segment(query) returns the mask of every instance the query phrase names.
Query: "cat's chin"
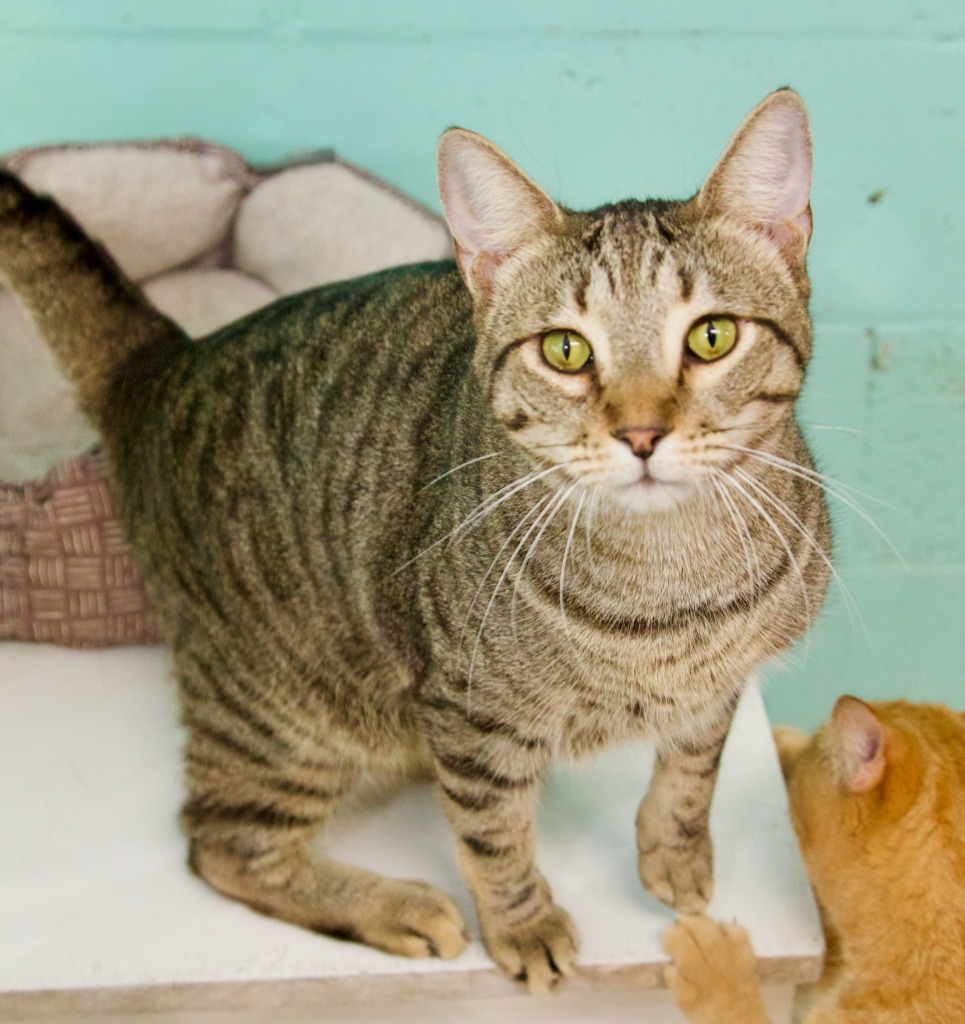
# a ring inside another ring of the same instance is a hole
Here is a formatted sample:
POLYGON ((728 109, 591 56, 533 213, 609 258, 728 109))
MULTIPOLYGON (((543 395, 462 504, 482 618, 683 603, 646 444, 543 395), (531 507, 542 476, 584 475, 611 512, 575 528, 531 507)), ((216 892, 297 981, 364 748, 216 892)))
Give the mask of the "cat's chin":
POLYGON ((696 489, 692 484, 678 481, 666 482, 649 477, 630 484, 614 488, 611 495, 616 504, 631 511, 643 514, 674 511, 689 503, 694 497, 696 489))

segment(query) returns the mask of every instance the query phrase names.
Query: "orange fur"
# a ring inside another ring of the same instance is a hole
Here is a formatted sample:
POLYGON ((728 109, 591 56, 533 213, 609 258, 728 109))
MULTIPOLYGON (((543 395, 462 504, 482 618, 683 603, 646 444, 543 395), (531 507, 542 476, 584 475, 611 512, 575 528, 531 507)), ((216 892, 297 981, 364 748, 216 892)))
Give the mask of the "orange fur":
MULTIPOLYGON (((829 953, 823 977, 800 1008, 800 1024, 939 1024, 965 1021, 965 717, 941 706, 898 702, 867 704, 850 697, 840 698, 830 719, 810 740, 791 730, 776 730, 775 735, 788 788, 793 823, 825 923, 829 953)), ((767 1024, 752 969, 748 967, 748 940, 743 930, 727 929, 705 918, 688 918, 671 927, 665 940, 674 962, 667 978, 691 1024, 767 1024)))

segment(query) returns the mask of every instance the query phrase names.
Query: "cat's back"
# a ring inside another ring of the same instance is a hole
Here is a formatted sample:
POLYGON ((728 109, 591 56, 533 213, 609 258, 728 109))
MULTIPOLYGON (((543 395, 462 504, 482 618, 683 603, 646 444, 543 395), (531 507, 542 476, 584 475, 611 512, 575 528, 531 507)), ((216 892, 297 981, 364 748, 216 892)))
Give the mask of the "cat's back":
POLYGON ((150 475, 166 475, 170 462, 190 466, 213 443, 220 449, 213 457, 223 470, 240 458, 267 458, 272 452, 294 470, 329 437, 344 445, 346 420, 360 421, 369 406, 393 410, 403 425, 402 405, 416 409, 420 391, 436 385, 441 371, 459 372, 465 368, 472 345, 471 303, 453 262, 447 261, 400 267, 285 297, 187 347, 136 352, 116 380, 105 416, 105 432, 122 488, 132 479, 139 479, 138 492, 150 475))
POLYGON ((306 347, 329 356, 362 340, 368 354, 381 347, 419 347, 434 340, 447 323, 471 316, 471 300, 452 259, 400 266, 316 287, 278 300, 217 331, 201 342, 203 356, 210 357, 227 349, 247 351, 254 358, 279 357, 306 347))
POLYGON ((408 356, 440 343, 455 333, 464 333, 471 320, 471 302, 452 260, 402 266, 317 287, 281 298, 224 327, 188 347, 135 352, 119 376, 112 401, 115 417, 133 401, 143 409, 151 402, 174 404, 187 389, 201 391, 224 382, 225 374, 280 372, 287 366, 306 367, 315 363, 343 369, 370 365, 374 357, 390 357, 403 369, 408 356))
POLYGON ((146 350, 133 358, 115 384, 104 430, 120 488, 126 525, 144 561, 160 567, 175 558, 195 569, 244 546, 231 531, 245 529, 271 552, 264 560, 276 560, 297 545, 284 532, 314 533, 320 522, 330 533, 349 532, 357 543, 388 539, 402 545, 417 527, 410 512, 414 476, 444 430, 439 426, 448 396, 470 372, 473 335, 470 301, 453 262, 404 266, 284 298, 202 340, 169 353, 146 350))

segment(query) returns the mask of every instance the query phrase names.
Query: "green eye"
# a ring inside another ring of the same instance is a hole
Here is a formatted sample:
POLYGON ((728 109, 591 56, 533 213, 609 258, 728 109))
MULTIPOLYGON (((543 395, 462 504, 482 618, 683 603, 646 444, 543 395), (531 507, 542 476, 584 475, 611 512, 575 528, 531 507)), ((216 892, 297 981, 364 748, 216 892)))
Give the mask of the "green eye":
POLYGON ((592 349, 588 342, 580 335, 572 331, 554 330, 544 336, 542 342, 542 351, 545 359, 553 368, 566 373, 575 373, 583 369, 592 360, 592 349))
POLYGON ((734 320, 724 317, 702 319, 689 330, 687 337, 687 345, 690 352, 703 361, 713 361, 727 354, 733 347, 737 339, 737 325, 734 320))

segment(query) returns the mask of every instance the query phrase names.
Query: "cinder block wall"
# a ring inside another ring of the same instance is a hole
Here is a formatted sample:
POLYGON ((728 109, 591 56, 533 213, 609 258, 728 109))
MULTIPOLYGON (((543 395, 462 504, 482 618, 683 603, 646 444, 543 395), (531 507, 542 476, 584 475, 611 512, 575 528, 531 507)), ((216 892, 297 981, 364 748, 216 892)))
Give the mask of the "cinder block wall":
POLYGON ((766 697, 774 718, 811 726, 824 716, 838 692, 942 700, 965 707, 965 196, 965 6, 949 0, 790 4, 736 0, 732 3, 556 0, 436 0, 341 2, 299 0, 88 0, 0 0, 0 151, 44 142, 196 134, 223 141, 259 161, 328 145, 434 206, 433 148, 438 132, 455 122, 490 135, 560 200, 577 207, 630 195, 682 196, 696 189, 740 118, 765 92, 788 83, 802 92, 811 109, 816 150, 815 229, 811 258, 818 343, 802 416, 825 473, 898 509, 857 497, 901 554, 904 565, 866 521, 836 499, 837 568, 856 608, 850 613, 840 585, 786 672, 771 672, 766 697))

